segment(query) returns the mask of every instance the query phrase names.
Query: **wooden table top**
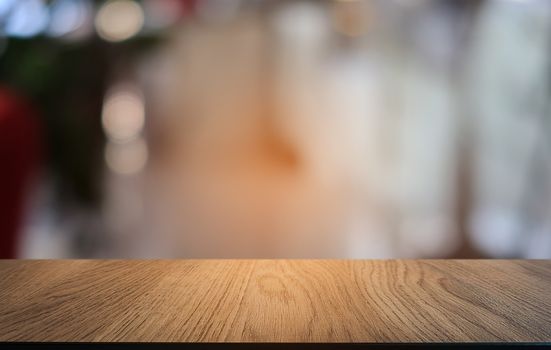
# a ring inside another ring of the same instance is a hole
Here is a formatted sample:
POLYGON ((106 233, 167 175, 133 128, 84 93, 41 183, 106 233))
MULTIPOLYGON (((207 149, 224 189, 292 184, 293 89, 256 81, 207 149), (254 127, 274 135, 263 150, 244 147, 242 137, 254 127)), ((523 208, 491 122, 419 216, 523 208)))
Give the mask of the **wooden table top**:
POLYGON ((0 260, 0 341, 73 342, 366 342, 551 342, 551 261, 499 260, 184 260, 0 260))

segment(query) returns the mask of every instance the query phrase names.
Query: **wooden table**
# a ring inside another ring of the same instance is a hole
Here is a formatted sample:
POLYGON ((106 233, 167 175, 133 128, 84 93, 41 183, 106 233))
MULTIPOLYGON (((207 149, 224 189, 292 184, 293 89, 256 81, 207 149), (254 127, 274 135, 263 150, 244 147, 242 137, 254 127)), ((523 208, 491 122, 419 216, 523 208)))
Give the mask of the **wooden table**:
POLYGON ((551 261, 502 260, 142 260, 0 260, 0 342, 60 342, 353 342, 357 343, 478 342, 551 343, 551 261))

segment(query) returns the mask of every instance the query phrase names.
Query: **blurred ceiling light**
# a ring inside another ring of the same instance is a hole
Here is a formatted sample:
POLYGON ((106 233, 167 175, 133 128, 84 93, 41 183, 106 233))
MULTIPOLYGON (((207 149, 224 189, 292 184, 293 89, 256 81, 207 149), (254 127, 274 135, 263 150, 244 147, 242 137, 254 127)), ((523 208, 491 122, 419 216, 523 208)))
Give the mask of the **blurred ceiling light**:
POLYGON ((95 24, 98 35, 106 41, 115 42, 126 40, 137 34, 141 29, 144 23, 144 14, 142 8, 137 2, 128 0, 112 0, 103 4, 96 15, 95 24))
POLYGON ((14 3, 6 20, 5 29, 5 34, 9 36, 26 38, 40 34, 46 27, 49 21, 49 14, 48 9, 44 2, 39 0, 22 0, 14 3))
POLYGON ((108 94, 104 102, 102 114, 102 121, 103 127, 107 135, 112 141, 121 142, 125 142, 138 137, 143 128, 145 115, 143 98, 138 91, 130 86, 122 86, 111 90, 108 94))
POLYGON ((56 0, 51 5, 51 19, 50 24, 47 30, 47 34, 51 36, 58 37, 65 36, 79 32, 83 34, 88 31, 80 31, 86 24, 90 22, 92 14, 92 6, 89 0, 56 0))
POLYGON ((0 18, 2 18, 6 16, 11 10, 13 6, 16 2, 18 0, 0 0, 0 18))
POLYGON ((105 149, 105 158, 108 168, 115 173, 122 175, 130 175, 138 173, 143 170, 147 162, 148 156, 148 151, 146 143, 141 137, 125 143, 118 143, 108 142, 105 149))

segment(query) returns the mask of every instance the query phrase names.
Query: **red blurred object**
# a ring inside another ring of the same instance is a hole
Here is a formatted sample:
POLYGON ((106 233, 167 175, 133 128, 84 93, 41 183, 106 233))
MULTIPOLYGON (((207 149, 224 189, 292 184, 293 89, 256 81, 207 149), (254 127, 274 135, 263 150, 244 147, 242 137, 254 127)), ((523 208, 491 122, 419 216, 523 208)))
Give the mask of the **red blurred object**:
POLYGON ((19 241, 19 234, 24 211, 26 194, 32 183, 33 176, 38 169, 39 160, 41 151, 39 122, 36 113, 28 102, 5 87, 0 87, 0 258, 15 258, 17 253, 17 245, 19 241))

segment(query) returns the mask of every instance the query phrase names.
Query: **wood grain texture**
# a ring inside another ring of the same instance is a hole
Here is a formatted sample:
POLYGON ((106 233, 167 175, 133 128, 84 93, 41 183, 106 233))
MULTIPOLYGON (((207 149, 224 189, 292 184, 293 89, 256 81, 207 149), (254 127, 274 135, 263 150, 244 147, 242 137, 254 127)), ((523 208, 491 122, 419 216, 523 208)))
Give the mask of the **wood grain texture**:
POLYGON ((529 342, 551 342, 551 261, 461 260, 207 260, 79 260, 25 261, 0 261, 0 341, 10 341, 207 342, 235 341, 248 342, 488 342, 500 341, 529 342))

